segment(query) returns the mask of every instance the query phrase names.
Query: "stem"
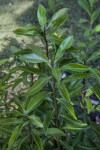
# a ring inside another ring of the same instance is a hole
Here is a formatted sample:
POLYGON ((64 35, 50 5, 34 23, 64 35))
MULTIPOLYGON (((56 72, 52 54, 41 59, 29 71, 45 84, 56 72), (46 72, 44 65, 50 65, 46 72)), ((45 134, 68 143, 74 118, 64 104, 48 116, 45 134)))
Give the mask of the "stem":
POLYGON ((32 144, 32 137, 31 130, 31 126, 29 122, 29 134, 30 144, 32 144))
POLYGON ((46 55, 49 59, 48 53, 49 51, 48 48, 48 41, 46 35, 46 30, 44 26, 44 38, 46 45, 46 55))

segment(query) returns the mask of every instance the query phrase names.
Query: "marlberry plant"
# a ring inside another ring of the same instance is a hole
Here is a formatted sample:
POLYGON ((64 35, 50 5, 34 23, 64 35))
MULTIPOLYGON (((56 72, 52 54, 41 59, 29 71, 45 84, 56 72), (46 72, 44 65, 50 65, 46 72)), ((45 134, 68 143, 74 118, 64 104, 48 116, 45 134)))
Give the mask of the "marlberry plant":
MULTIPOLYGON (((32 44, 28 45, 28 48, 22 50, 15 47, 12 48, 14 57, 20 60, 21 64, 16 66, 10 70, 8 74, 6 74, 4 78, 0 80, 1 87, 0 88, 0 109, 1 113, 0 118, 0 146, 1 150, 44 150, 83 150, 88 149, 99 150, 100 134, 100 125, 95 124, 89 119, 88 115, 92 110, 96 109, 92 104, 89 97, 94 91, 94 86, 88 84, 88 88, 85 95, 84 93, 84 80, 93 76, 100 82, 100 71, 84 64, 84 60, 80 60, 75 57, 81 51, 73 46, 73 36, 69 36, 64 33, 60 36, 58 36, 59 29, 68 19, 67 8, 64 8, 55 13, 49 22, 46 17, 46 12, 45 8, 41 5, 39 5, 37 13, 37 17, 40 25, 39 27, 30 27, 26 28, 18 29, 14 31, 17 35, 29 36, 34 37, 35 35, 40 42, 41 40, 41 46, 34 45, 32 44), (15 89, 20 83, 24 90, 15 91, 15 89), (13 76, 16 72, 20 72, 18 78, 14 78, 13 76), (67 77, 62 78, 65 72, 67 77), (9 88, 12 90, 9 93, 9 88), (10 94, 10 98, 8 99, 9 94, 10 94)), ((92 55, 87 61, 89 61, 92 55)), ((99 97, 99 91, 98 94, 99 97)))

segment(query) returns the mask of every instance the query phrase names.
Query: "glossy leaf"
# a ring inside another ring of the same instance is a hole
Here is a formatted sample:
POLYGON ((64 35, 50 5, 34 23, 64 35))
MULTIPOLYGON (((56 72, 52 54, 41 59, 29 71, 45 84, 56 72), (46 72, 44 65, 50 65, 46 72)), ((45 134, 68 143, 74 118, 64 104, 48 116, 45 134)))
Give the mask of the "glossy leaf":
POLYGON ((77 120, 70 115, 66 113, 67 114, 61 114, 60 116, 64 118, 67 122, 67 124, 70 124, 74 127, 79 127, 77 128, 83 127, 87 127, 87 124, 82 122, 79 120, 77 120))
POLYGON ((53 112, 54 111, 49 111, 46 115, 45 119, 43 123, 45 133, 46 133, 50 123, 53 112))
POLYGON ((72 105, 74 104, 71 102, 69 94, 67 89, 65 85, 66 84, 60 83, 62 84, 58 84, 58 88, 61 96, 65 99, 66 102, 71 104, 72 105))
POLYGON ((35 81, 35 82, 32 87, 28 89, 28 91, 24 94, 27 96, 33 95, 34 94, 38 92, 43 89, 43 88, 48 81, 49 81, 50 77, 43 77, 39 79, 35 81))
POLYGON ((69 49, 72 45, 73 41, 73 36, 70 36, 63 41, 62 42, 58 49, 58 50, 55 57, 55 61, 59 60, 63 55, 65 50, 69 49))
POLYGON ((100 98, 100 85, 99 84, 95 84, 90 87, 90 88, 95 95, 96 95, 99 100, 100 98))
POLYGON ((65 136, 65 133, 61 130, 57 128, 48 128, 47 133, 48 136, 57 136, 57 135, 61 136, 65 136))
POLYGON ((68 130, 73 132, 77 132, 84 131, 89 129, 89 127, 77 127, 69 124, 65 126, 64 125, 63 129, 68 130))
POLYGON ((85 98, 86 103, 87 107, 87 109, 88 115, 92 110, 92 103, 90 98, 85 98))
POLYGON ((91 75, 91 73, 75 73, 77 74, 73 74, 65 78, 64 78, 62 82, 65 83, 72 82, 76 80, 81 80, 87 78, 89 78, 91 75))
POLYGON ((28 117, 30 120, 36 127, 43 128, 43 124, 39 117, 34 115, 30 115, 32 116, 28 116, 28 117))
POLYGON ((92 69, 90 70, 94 76, 98 81, 99 83, 100 81, 100 72, 99 74, 97 69, 90 68, 92 69))
POLYGON ((76 119, 75 111, 74 110, 73 106, 68 103, 65 99, 59 98, 60 99, 57 98, 58 101, 63 107, 72 117, 76 119))
POLYGON ((66 65, 65 65, 61 67, 61 70, 66 70, 77 71, 82 72, 80 71, 84 72, 82 71, 87 71, 91 68, 86 66, 85 65, 73 63, 71 63, 66 65))
POLYGON ((64 16, 66 12, 68 9, 66 8, 64 8, 60 10, 54 14, 49 24, 49 27, 52 23, 53 22, 59 19, 64 16))
POLYGON ((96 51, 89 57, 89 59, 87 60, 88 62, 97 58, 100 58, 100 49, 96 51))
POLYGON ((41 27, 45 27, 46 25, 46 20, 47 22, 46 16, 46 12, 45 8, 41 5, 39 5, 37 13, 38 20, 40 24, 41 27))
POLYGON ((40 92, 36 95, 30 100, 29 98, 29 102, 30 101, 26 109, 26 113, 29 113, 38 107, 43 101, 47 96, 49 93, 44 91, 42 92, 40 92))
POLYGON ((61 70, 58 68, 53 68, 52 71, 53 74, 58 83, 61 81, 62 75, 61 70))
POLYGON ((39 150, 43 150, 43 145, 40 137, 39 134, 38 130, 34 129, 36 130, 33 130, 33 136, 34 140, 37 145, 39 149, 39 150))
POLYGON ((18 124, 23 123, 23 120, 21 119, 16 118, 18 119, 15 118, 0 118, 0 125, 12 125, 10 124, 14 125, 12 124, 18 124))
POLYGON ((91 20, 92 25, 94 22, 94 20, 95 22, 98 17, 99 17, 100 13, 100 8, 98 8, 92 13, 91 20))
POLYGON ((12 150, 13 147, 17 139, 21 132, 22 128, 22 124, 21 124, 17 126, 12 133, 12 134, 9 141, 8 148, 7 150, 12 150))

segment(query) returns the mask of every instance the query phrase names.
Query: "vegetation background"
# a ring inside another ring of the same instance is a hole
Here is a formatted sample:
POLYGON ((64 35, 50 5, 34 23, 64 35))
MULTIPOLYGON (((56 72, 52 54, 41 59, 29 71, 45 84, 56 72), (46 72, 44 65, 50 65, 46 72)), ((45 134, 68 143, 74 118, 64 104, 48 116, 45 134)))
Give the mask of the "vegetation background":
MULTIPOLYGON (((49 8, 48 4, 48 0, 0 0, 0 59, 9 58, 10 58, 9 63, 7 63, 5 64, 8 69, 13 63, 13 58, 11 58, 11 46, 15 46, 21 48, 22 46, 26 47, 27 44, 32 43, 36 43, 38 39, 34 38, 28 38, 24 36, 18 36, 13 33, 14 30, 20 27, 28 26, 37 24, 37 14, 36 14, 38 6, 39 3, 43 4, 47 10, 48 18, 50 18, 51 17, 53 13, 51 9, 49 8)), ((78 26, 79 22, 79 19, 85 16, 86 17, 88 17, 86 13, 78 4, 78 0, 59 0, 60 4, 56 7, 56 11, 64 7, 70 8, 69 9, 69 20, 64 26, 69 29, 68 30, 67 33, 69 33, 69 35, 74 35, 76 41, 73 42, 75 42, 81 40, 82 40, 82 29, 78 26)), ((95 23, 99 24, 100 22, 100 15, 98 19, 95 23)), ((95 5, 98 7, 100 6, 100 1, 97 1, 99 2, 95 5)))

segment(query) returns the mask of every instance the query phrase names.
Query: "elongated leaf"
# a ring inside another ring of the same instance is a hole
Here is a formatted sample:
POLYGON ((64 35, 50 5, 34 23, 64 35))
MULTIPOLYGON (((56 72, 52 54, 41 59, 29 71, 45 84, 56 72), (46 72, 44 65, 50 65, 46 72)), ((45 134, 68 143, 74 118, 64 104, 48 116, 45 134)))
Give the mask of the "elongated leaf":
POLYGON ((64 108, 72 117, 76 119, 76 117, 74 109, 72 105, 71 105, 65 100, 61 98, 59 99, 57 99, 62 105, 64 108))
POLYGON ((43 75, 43 71, 38 68, 29 67, 23 66, 22 66, 17 67, 21 70, 31 74, 38 74, 43 75))
POLYGON ((68 130, 73 132, 77 132, 84 131, 89 129, 89 127, 77 127, 69 124, 65 126, 64 125, 63 129, 68 130))
POLYGON ((91 75, 91 73, 77 73, 72 75, 71 75, 65 78, 64 78, 62 82, 65 83, 72 82, 76 80, 82 80, 86 78, 89 78, 91 75))
POLYGON ((53 23, 50 29, 50 34, 52 34, 56 32, 59 27, 63 25, 63 24, 69 20, 68 15, 65 15, 65 16, 61 18, 61 19, 56 22, 53 23))
POLYGON ((50 123, 53 112, 54 111, 49 111, 46 115, 45 119, 43 123, 45 133, 46 133, 50 123))
POLYGON ((74 150, 74 149, 71 145, 70 146, 68 142, 61 141, 61 142, 64 146, 66 149, 67 150, 74 150))
POLYGON ((54 68, 53 67, 52 72, 58 83, 61 81, 62 75, 62 74, 59 68, 54 68))
POLYGON ((41 5, 39 5, 37 13, 38 20, 40 24, 41 27, 45 27, 46 25, 46 20, 47 22, 46 16, 46 12, 45 8, 41 5))
POLYGON ((71 102, 69 94, 67 89, 65 85, 66 84, 60 83, 62 84, 58 84, 58 88, 61 96, 65 99, 65 102, 66 100, 68 104, 69 103, 73 105, 73 103, 71 102))
POLYGON ((97 148, 92 146, 89 146, 85 145, 87 146, 82 145, 84 146, 79 146, 78 145, 79 149, 84 150, 97 150, 97 148))
POLYGON ((23 123, 23 120, 22 119, 14 118, 0 118, 0 125, 5 125, 18 124, 23 123))
POLYGON ((100 13, 100 8, 98 8, 92 13, 91 20, 92 25, 94 22, 94 20, 95 22, 98 17, 99 17, 100 13))
POLYGON ((98 25, 94 28, 94 32, 100 32, 100 24, 98 25))
POLYGON ((76 133, 76 134, 73 141, 72 145, 74 148, 77 144, 78 146, 78 144, 80 141, 80 134, 81 136, 80 132, 78 133, 76 133))
POLYGON ((46 78, 43 77, 37 80, 36 81, 32 87, 28 89, 28 91, 24 94, 27 96, 33 95, 34 94, 40 91, 48 81, 49 81, 50 77, 44 77, 46 78))
POLYGON ((92 110, 92 103, 90 98, 85 98, 85 100, 87 105, 87 109, 88 115, 92 110))
POLYGON ((100 81, 100 74, 97 69, 92 69, 91 67, 91 70, 90 70, 94 76, 98 81, 99 83, 100 81))
POLYGON ((15 30, 14 33, 18 35, 31 36, 35 36, 40 33, 41 33, 41 29, 38 27, 29 27, 27 28, 20 28, 15 30))
POLYGON ((51 41, 58 45, 60 45, 62 41, 62 39, 57 35, 53 34, 49 36, 48 37, 49 41, 51 41))
POLYGON ((89 0, 90 5, 92 8, 95 1, 93 0, 89 0))
POLYGON ((12 150, 13 147, 17 139, 21 132, 22 128, 22 124, 21 124, 17 126, 14 130, 11 136, 9 141, 8 148, 7 150, 12 150))
POLYGON ((73 40, 73 36, 70 36, 64 40, 59 47, 55 57, 55 61, 59 60, 63 55, 65 50, 70 48, 72 46, 73 40))
POLYGON ((57 128, 48 128, 47 133, 48 136, 57 136, 57 135, 61 136, 65 136, 65 133, 61 130, 57 128))
POLYGON ((43 101, 47 96, 49 93, 44 91, 42 92, 40 92, 30 100, 29 98, 30 101, 27 107, 26 112, 27 113, 29 113, 38 107, 43 101))
POLYGON ((89 59, 87 60, 88 62, 92 60, 100 57, 100 49, 96 51, 89 57, 89 59))
POLYGON ((53 16, 50 22, 48 28, 52 23, 53 22, 59 19, 64 16, 64 15, 68 9, 66 8, 62 8, 64 9, 61 9, 53 15, 53 16))
POLYGON ((87 71, 91 68, 86 66, 85 65, 73 63, 71 63, 66 65, 65 65, 61 67, 61 70, 66 70, 77 71, 82 72, 80 71, 84 72, 82 71, 87 71))
POLYGON ((100 124, 97 124, 91 123, 91 127, 99 136, 100 134, 100 124))
POLYGON ((85 47, 86 49, 87 45, 83 42, 79 42, 76 44, 80 47, 85 47))
POLYGON ((39 150, 43 150, 43 145, 41 140, 39 134, 38 130, 34 129, 36 130, 33 130, 33 134, 34 132, 33 136, 34 140, 37 145, 39 149, 39 150))
POLYGON ((95 95, 96 95, 99 100, 100 98, 100 85, 99 84, 95 84, 90 87, 90 88, 95 95))
POLYGON ((66 113, 67 114, 61 114, 60 116, 64 118, 67 122, 67 124, 70 124, 74 127, 80 127, 78 128, 83 127, 87 127, 87 124, 82 122, 79 120, 77 120, 70 115, 66 113))
POLYGON ((13 130, 11 127, 3 126, 4 127, 0 127, 0 131, 2 131, 2 133, 7 133, 5 134, 11 135, 13 130))
POLYGON ((87 4, 86 0, 78 0, 79 5, 90 15, 88 3, 87 4))
POLYGON ((30 115, 32 116, 28 116, 28 117, 35 126, 36 124, 36 127, 38 127, 42 128, 43 126, 43 124, 39 117, 34 115, 30 115))
POLYGON ((26 112, 25 111, 25 107, 22 101, 20 100, 19 99, 15 94, 13 94, 14 98, 14 101, 17 106, 18 106, 22 113, 26 112))
POLYGON ((2 65, 8 61, 8 59, 4 59, 0 60, 0 67, 2 65))

